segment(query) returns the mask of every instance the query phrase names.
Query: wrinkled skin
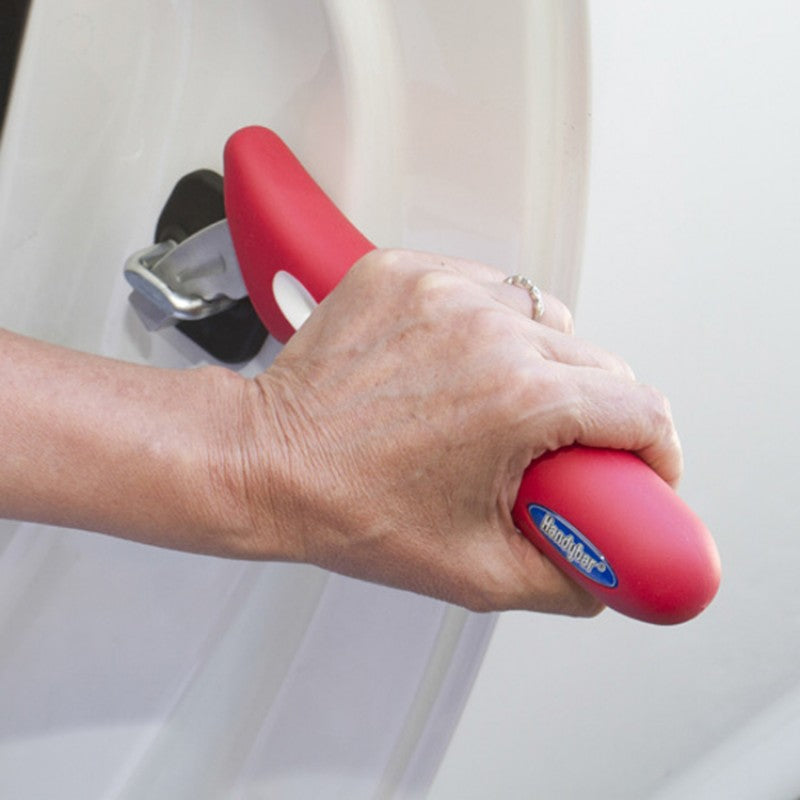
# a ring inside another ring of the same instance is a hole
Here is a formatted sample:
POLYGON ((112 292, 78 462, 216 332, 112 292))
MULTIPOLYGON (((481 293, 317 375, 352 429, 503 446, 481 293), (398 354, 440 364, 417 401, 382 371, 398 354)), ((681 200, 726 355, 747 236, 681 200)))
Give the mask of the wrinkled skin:
POLYGON ((524 290, 503 283, 504 274, 484 265, 418 253, 377 250, 361 259, 289 342, 271 368, 241 392, 242 432, 229 448, 238 452, 230 481, 248 509, 248 534, 238 544, 248 556, 259 557, 260 531, 273 531, 276 557, 310 562, 342 573, 435 596, 479 611, 515 608, 593 616, 602 606, 551 564, 515 528, 510 513, 525 467, 543 452, 574 443, 634 450, 672 485, 681 475, 680 449, 666 400, 656 391, 639 383, 622 360, 572 335, 572 319, 564 306, 550 296, 541 322, 531 320, 532 302, 524 290))
POLYGON ((675 484, 681 471, 680 450, 666 401, 658 392, 637 383, 625 362, 572 335, 572 322, 565 307, 549 296, 541 323, 532 321, 532 301, 525 290, 503 283, 504 275, 488 266, 416 253, 376 251, 359 261, 286 346, 269 371, 252 380, 216 366, 176 371, 126 363, 51 345, 0 329, 0 516, 102 532, 155 545, 226 557, 303 561, 365 579, 435 596, 477 610, 519 608, 589 616, 601 606, 554 567, 514 527, 510 513, 525 467, 543 452, 576 443, 634 450, 666 480, 675 484))

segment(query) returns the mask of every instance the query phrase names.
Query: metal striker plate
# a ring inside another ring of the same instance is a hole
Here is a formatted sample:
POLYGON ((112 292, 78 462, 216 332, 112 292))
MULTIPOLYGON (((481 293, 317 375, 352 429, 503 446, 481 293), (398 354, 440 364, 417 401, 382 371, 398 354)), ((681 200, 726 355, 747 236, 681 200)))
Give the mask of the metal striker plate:
POLYGON ((135 253, 125 262, 124 275, 133 289, 130 302, 147 329, 152 331, 173 325, 216 359, 228 363, 240 363, 250 360, 259 352, 268 334, 253 308, 244 285, 225 216, 222 177, 209 170, 199 170, 183 177, 176 185, 159 217, 154 244, 135 253))

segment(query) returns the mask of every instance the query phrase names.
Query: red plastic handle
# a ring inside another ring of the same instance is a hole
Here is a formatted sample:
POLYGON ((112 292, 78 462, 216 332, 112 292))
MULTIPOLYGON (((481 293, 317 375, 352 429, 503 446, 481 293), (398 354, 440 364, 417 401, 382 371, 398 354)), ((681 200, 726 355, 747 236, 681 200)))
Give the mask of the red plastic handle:
POLYGON ((285 272, 297 279, 318 303, 330 292, 358 259, 375 248, 348 220, 322 190, 280 138, 273 131, 260 127, 249 127, 237 131, 227 142, 224 157, 224 188, 226 215, 245 284, 254 307, 269 332, 283 343, 295 332, 275 298, 274 283, 277 273, 285 272))
MULTIPOLYGON (((513 512, 516 525, 557 566, 610 607, 634 618, 658 624, 675 624, 693 618, 710 604, 720 582, 720 564, 716 546, 702 522, 661 478, 633 453, 573 446, 541 457, 526 469, 513 512)), ((229 139, 225 151, 225 202, 229 225, 246 286, 256 310, 270 332, 283 342, 294 332, 274 296, 275 275, 289 272, 319 302, 332 290, 354 262, 374 247, 333 204, 277 135, 262 127, 240 129, 229 139)))

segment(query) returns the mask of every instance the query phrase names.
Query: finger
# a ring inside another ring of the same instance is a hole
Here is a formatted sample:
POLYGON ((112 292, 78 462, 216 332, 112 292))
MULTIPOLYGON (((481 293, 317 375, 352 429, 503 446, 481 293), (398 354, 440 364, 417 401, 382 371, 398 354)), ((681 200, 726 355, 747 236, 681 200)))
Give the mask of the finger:
POLYGON ((524 609, 544 613, 554 613, 577 617, 594 617, 604 609, 604 604, 577 583, 569 578, 549 560, 530 542, 522 534, 517 534, 520 552, 519 559, 522 568, 526 574, 525 592, 515 604, 524 609))
POLYGON ((673 487, 677 485, 683 469, 683 458, 680 443, 666 398, 653 388, 603 370, 582 368, 569 365, 557 365, 539 384, 537 400, 540 404, 545 400, 551 410, 550 420, 531 420, 530 441, 540 438, 543 424, 548 432, 547 450, 555 450, 574 443, 590 446, 634 451, 673 487))
MULTIPOLYGON (((489 294, 504 305, 532 320, 534 311, 534 300, 525 289, 504 283, 509 274, 490 265, 472 260, 450 257, 444 257, 428 253, 415 253, 419 263, 428 265, 432 269, 450 269, 483 286, 489 294)), ((542 292, 544 312, 537 321, 544 325, 565 333, 572 333, 574 329, 572 316, 568 308, 552 294, 542 292)))
POLYGON ((528 326, 523 333, 531 345, 541 356, 551 361, 573 366, 593 367, 605 371, 629 381, 635 381, 635 375, 630 365, 619 356, 587 340, 557 331, 528 326))
MULTIPOLYGON (((506 283, 503 275, 500 280, 484 284, 487 291, 498 301, 529 319, 533 319, 535 310, 535 303, 533 297, 523 288, 506 283)), ((554 296, 545 292, 541 292, 541 300, 543 308, 543 314, 535 321, 564 334, 573 334, 574 326, 572 316, 568 308, 554 296)))
POLYGON ((418 264, 426 266, 432 269, 446 269, 454 271, 478 283, 502 282, 506 274, 493 266, 480 262, 471 260, 422 252, 414 252, 413 255, 418 264))
POLYGON ((517 530, 509 519, 499 539, 493 536, 486 536, 467 544, 465 554, 471 567, 467 571, 475 581, 475 586, 468 592, 467 605, 475 610, 502 610, 517 609, 581 617, 596 616, 605 606, 585 589, 569 578, 549 560, 517 530))
POLYGON ((554 296, 536 287, 540 295, 539 301, 525 288, 507 283, 508 275, 492 267, 473 262, 461 261, 454 265, 463 274, 482 284, 489 294, 502 304, 526 317, 563 333, 572 334, 574 330, 573 318, 567 306, 554 296))
POLYGON ((670 428, 665 433, 663 438, 638 450, 639 454, 672 488, 677 489, 682 476, 684 463, 680 439, 670 417, 670 428))

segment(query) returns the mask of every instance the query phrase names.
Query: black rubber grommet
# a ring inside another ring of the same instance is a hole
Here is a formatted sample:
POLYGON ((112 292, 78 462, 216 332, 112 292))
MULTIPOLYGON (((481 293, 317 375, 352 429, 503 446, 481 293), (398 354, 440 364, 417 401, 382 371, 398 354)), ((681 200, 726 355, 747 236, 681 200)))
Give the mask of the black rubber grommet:
MULTIPOLYGON (((198 321, 180 321, 175 327, 218 361, 230 364, 244 363, 255 357, 263 346, 268 334, 247 296, 223 312, 198 321)), ((155 242, 170 240, 178 242, 225 217, 223 182, 222 176, 210 170, 203 169, 187 174, 178 181, 170 195, 158 219, 155 235, 155 242)))

